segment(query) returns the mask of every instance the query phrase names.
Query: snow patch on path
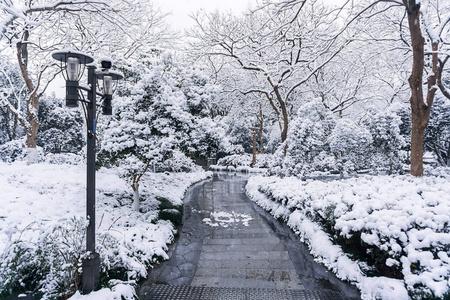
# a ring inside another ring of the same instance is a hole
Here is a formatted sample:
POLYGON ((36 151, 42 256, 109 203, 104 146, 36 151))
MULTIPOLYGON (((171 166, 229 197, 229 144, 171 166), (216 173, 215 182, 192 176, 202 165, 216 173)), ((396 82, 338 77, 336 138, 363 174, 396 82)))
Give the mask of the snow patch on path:
POLYGON ((233 224, 241 224, 246 227, 249 226, 249 222, 254 218, 247 214, 240 214, 233 211, 231 213, 222 211, 217 212, 211 212, 209 217, 203 219, 204 223, 211 227, 222 227, 226 228, 233 224))

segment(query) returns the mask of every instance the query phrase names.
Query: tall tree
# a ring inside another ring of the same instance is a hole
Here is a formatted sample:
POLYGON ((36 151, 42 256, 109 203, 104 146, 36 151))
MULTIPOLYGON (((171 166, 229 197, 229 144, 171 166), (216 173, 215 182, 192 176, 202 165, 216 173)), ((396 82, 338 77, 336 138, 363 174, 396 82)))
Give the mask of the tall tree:
MULTIPOLYGON (((430 24, 426 23, 431 21, 427 19, 427 1, 423 1, 424 7, 421 8, 421 4, 413 0, 402 0, 406 9, 411 41, 411 45, 413 56, 413 61, 411 74, 409 80, 411 95, 410 99, 412 122, 411 147, 411 175, 420 177, 423 173, 423 156, 425 129, 428 123, 431 109, 437 89, 436 85, 440 70, 438 67, 438 53, 440 40, 439 36, 435 36, 430 24), (431 41, 432 58, 431 65, 431 72, 428 77, 427 87, 424 96, 423 86, 423 82, 425 62, 425 39, 421 27, 422 22, 421 17, 421 10, 425 15, 425 20, 426 33, 431 41)), ((450 21, 448 18, 446 22, 450 21)))
MULTIPOLYGON (((446 60, 438 57, 445 57, 450 45, 448 40, 450 29, 450 3, 445 1, 431 0, 418 1, 414 0, 379 0, 369 2, 364 8, 358 11, 352 21, 358 18, 370 18, 384 13, 395 7, 401 7, 405 14, 394 22, 398 24, 400 35, 399 41, 412 53, 410 57, 411 67, 409 79, 411 118, 411 176, 423 176, 423 157, 425 129, 429 121, 430 114, 436 93, 439 88, 441 75, 446 60)), ((392 19, 386 18, 386 22, 392 22, 392 19)))

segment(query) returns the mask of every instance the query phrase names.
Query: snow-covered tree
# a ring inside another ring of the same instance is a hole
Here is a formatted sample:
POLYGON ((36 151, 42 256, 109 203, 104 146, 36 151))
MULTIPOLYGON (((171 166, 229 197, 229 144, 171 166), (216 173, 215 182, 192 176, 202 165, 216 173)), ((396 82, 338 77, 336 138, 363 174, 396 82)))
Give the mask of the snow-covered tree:
POLYGON ((438 79, 442 71, 439 66, 439 52, 449 49, 450 17, 450 4, 445 2, 440 6, 438 1, 431 0, 427 1, 403 0, 403 3, 407 11, 407 16, 411 40, 411 46, 413 57, 413 61, 411 75, 409 79, 411 94, 410 100, 412 112, 411 160, 411 175, 420 177, 423 173, 423 156, 425 129, 428 123, 437 88, 438 79), (426 89, 423 92, 424 68, 429 65, 426 89))
MULTIPOLYGON (((145 172, 154 167, 159 170, 177 171, 170 168, 165 162, 176 156, 184 155, 193 158, 208 157, 216 152, 226 142, 224 129, 216 125, 208 115, 208 103, 215 93, 217 87, 209 83, 199 70, 174 63, 170 55, 164 54, 153 56, 143 67, 145 71, 139 75, 140 79, 131 90, 115 102, 114 118, 110 121, 102 139, 100 158, 103 162, 120 166, 121 175, 129 181, 134 193, 134 208, 139 210, 139 181, 145 172)), ((190 162, 180 169, 186 171, 193 167, 191 160, 185 159, 190 162)))
POLYGON ((23 94, 24 82, 17 67, 4 57, 0 57, 0 144, 14 140, 22 135, 19 125, 19 119, 16 114, 11 111, 23 111, 25 108, 21 101, 23 98, 23 94))
MULTIPOLYGON (((428 123, 436 93, 439 89, 440 75, 443 71, 444 61, 450 45, 448 41, 450 29, 450 5, 448 1, 430 0, 417 1, 413 0, 398 0, 386 1, 382 0, 372 1, 358 1, 352 6, 354 19, 370 19, 374 17, 384 16, 386 23, 393 23, 397 25, 399 35, 397 47, 404 49, 410 64, 409 81, 411 116, 411 175, 420 177, 423 173, 423 157, 425 129, 428 123), (392 10, 396 10, 398 16, 395 20, 387 13, 392 10)), ((371 30, 375 39, 383 39, 375 30, 371 30)))
POLYGON ((285 158, 282 158, 282 172, 286 175, 302 176, 314 171, 322 171, 329 170, 331 164, 333 166, 334 158, 331 153, 329 141, 329 137, 335 127, 336 117, 329 109, 325 108, 320 99, 304 104, 300 107, 295 116, 290 127, 287 140, 288 146, 285 158))

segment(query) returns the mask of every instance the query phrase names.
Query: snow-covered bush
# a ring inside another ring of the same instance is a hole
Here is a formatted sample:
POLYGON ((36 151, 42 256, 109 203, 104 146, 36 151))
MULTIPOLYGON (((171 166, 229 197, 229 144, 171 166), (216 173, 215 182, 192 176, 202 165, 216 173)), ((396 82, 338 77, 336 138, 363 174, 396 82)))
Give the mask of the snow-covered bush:
POLYGON ((217 165, 227 167, 231 167, 235 168, 240 167, 250 167, 252 162, 252 154, 251 154, 245 153, 247 154, 239 154, 231 155, 221 158, 217 161, 217 165))
POLYGON ((65 152, 76 153, 80 152, 84 144, 84 140, 83 131, 84 133, 83 119, 81 111, 76 109, 67 108, 61 100, 54 97, 49 97, 40 99, 38 119, 39 117, 39 131, 37 137, 37 144, 42 147, 45 153, 56 153, 65 152))
POLYGON ((281 168, 284 176, 291 176, 289 175, 301 176, 314 171, 324 171, 330 169, 330 162, 333 166, 333 157, 331 153, 329 137, 332 132, 336 122, 335 117, 332 112, 317 101, 310 101, 300 107, 295 118, 290 124, 287 141, 287 150, 285 156, 284 153, 285 144, 280 146, 283 151, 277 150, 277 156, 282 155, 281 161, 281 168))
POLYGON ((157 172, 198 172, 202 170, 202 168, 194 163, 192 159, 188 158, 185 154, 178 150, 174 150, 169 158, 160 163, 156 164, 155 167, 157 172))
POLYGON ((435 174, 419 178, 413 178, 409 176, 367 176, 337 181, 304 181, 291 177, 282 179, 274 177, 251 177, 247 185, 247 192, 252 199, 275 216, 284 220, 308 243, 313 254, 341 278, 354 282, 361 290, 364 299, 374 299, 395 300, 408 299, 408 295, 413 299, 447 299, 450 295, 450 261, 449 256, 450 246, 450 189, 448 182, 450 170, 441 170, 435 174))
POLYGON ((252 167, 257 168, 268 168, 271 166, 273 159, 273 155, 271 154, 257 154, 256 159, 256 164, 252 167))
POLYGON ((27 149, 25 139, 17 139, 19 140, 14 140, 1 145, 0 146, 0 157, 2 161, 8 162, 12 162, 16 160, 24 160, 26 157, 27 153, 27 149))
POLYGON ((248 153, 246 154, 239 154, 229 155, 219 159, 217 162, 217 164, 210 167, 212 170, 223 171, 235 171, 249 173, 247 172, 258 173, 265 173, 272 162, 273 155, 269 154, 257 154, 256 159, 256 164, 252 167, 253 155, 248 153))
POLYGON ((401 117, 389 109, 382 111, 369 111, 369 112, 363 122, 366 127, 368 128, 372 136, 372 143, 370 157, 370 166, 372 170, 380 170, 387 171, 390 173, 401 173, 407 157, 407 152, 404 150, 406 146, 405 137, 401 133, 400 127, 402 123, 401 117))
POLYGON ((0 272, 0 294, 17 293, 25 290, 35 295, 44 295, 48 298, 66 298, 74 293, 79 287, 81 280, 79 268, 83 254, 84 242, 84 235, 86 224, 85 219, 73 218, 63 222, 50 224, 32 223, 21 232, 19 237, 10 244, 0 256, 1 267, 0 272))
POLYGON ((355 123, 352 119, 340 119, 336 121, 336 126, 334 127, 329 139, 330 150, 336 158, 336 169, 341 172, 341 174, 363 169, 369 167, 368 162, 371 154, 370 147, 373 141, 370 133, 368 129, 355 123))
POLYGON ((57 153, 59 154, 48 153, 45 157, 45 162, 52 164, 56 164, 61 165, 65 164, 70 165, 76 165, 81 163, 85 161, 84 160, 83 156, 75 154, 69 153, 57 153))
MULTIPOLYGON (((30 154, 30 149, 27 148, 25 139, 17 139, 4 144, 0 145, 0 160, 7 162, 13 162, 17 160, 23 161, 27 159, 30 154)), ((34 151, 32 155, 36 155, 36 162, 42 161, 44 158, 44 153, 41 147, 37 147, 36 149, 32 149, 34 151)))

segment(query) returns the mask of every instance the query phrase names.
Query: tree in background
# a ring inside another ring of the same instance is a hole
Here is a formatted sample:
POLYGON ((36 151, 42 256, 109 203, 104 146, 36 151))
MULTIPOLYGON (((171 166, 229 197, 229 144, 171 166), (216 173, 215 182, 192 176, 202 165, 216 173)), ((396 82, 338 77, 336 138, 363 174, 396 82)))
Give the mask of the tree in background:
POLYGON ((198 25, 191 35, 197 40, 190 46, 199 57, 207 57, 215 70, 233 70, 227 75, 229 84, 234 84, 234 88, 244 94, 254 93, 263 98, 269 104, 276 116, 280 131, 281 142, 285 141, 287 137, 292 107, 298 107, 298 103, 302 101, 302 95, 299 89, 336 56, 349 41, 338 35, 340 15, 339 11, 331 11, 318 1, 302 1, 296 5, 280 8, 283 4, 278 5, 266 4, 249 14, 239 18, 229 14, 222 14, 218 13, 206 14, 200 13, 194 17, 198 25), (241 74, 246 74, 247 80, 240 80, 241 74))
POLYGON ((330 147, 329 138, 335 126, 337 117, 327 108, 321 102, 321 98, 305 103, 298 110, 293 118, 289 131, 287 141, 290 145, 287 150, 286 155, 281 155, 285 146, 281 145, 277 152, 277 157, 280 162, 281 169, 279 171, 286 175, 304 176, 314 171, 327 171, 333 168, 334 162, 334 158, 331 152, 330 147))
POLYGON ((22 135, 19 124, 19 118, 17 117, 20 111, 24 109, 22 101, 24 94, 23 90, 24 86, 24 83, 19 70, 14 64, 10 64, 8 60, 4 57, 0 57, 0 144, 2 144, 14 140, 22 135), (6 106, 9 105, 9 110, 6 106), (14 110, 17 113, 13 113, 14 110))
POLYGON ((447 39, 450 28, 445 29, 450 22, 450 4, 439 5, 437 1, 425 1, 417 2, 414 0, 403 0, 406 11, 411 41, 412 56, 412 68, 411 75, 409 79, 411 94, 410 102, 411 106, 412 125, 411 146, 411 175, 415 176, 419 176, 423 175, 423 156, 425 129, 428 123, 437 88, 438 79, 442 71, 439 65, 439 52, 448 47, 447 39), (423 91, 423 86, 424 70, 427 65, 428 68, 427 73, 428 77, 425 91, 423 91), (420 29, 423 25, 424 30, 420 29))
POLYGON ((368 166, 368 162, 372 153, 370 150, 373 141, 369 130, 365 126, 361 126, 352 120, 348 119, 338 119, 334 128, 329 137, 329 141, 330 149, 336 160, 336 168, 342 176, 348 173, 363 169, 368 166))

